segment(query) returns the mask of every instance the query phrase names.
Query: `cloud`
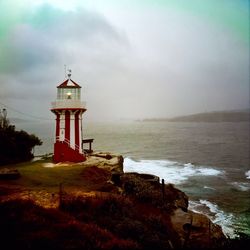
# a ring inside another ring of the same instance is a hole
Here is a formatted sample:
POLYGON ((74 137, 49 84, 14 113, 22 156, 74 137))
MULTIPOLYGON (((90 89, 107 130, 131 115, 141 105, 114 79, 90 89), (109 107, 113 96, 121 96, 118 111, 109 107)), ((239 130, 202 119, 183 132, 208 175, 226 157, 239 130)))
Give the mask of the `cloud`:
POLYGON ((6 100, 11 100, 14 104, 19 100, 33 101, 42 99, 48 103, 55 98, 54 94, 56 85, 63 81, 64 77, 64 64, 67 64, 78 71, 78 75, 88 71, 98 70, 101 66, 103 71, 108 70, 110 71, 109 67, 114 68, 119 64, 119 58, 124 51, 129 47, 128 42, 102 15, 81 8, 76 11, 67 11, 55 8, 48 5, 43 5, 33 11, 27 10, 27 17, 17 23, 11 27, 5 37, 4 42, 0 44, 0 50, 2 54, 0 61, 2 66, 0 69, 1 92, 0 97, 6 100))
POLYGON ((49 116, 50 102, 56 98, 56 86, 64 80, 64 65, 67 64, 73 71, 73 79, 83 86, 83 97, 88 105, 87 119, 95 119, 102 120, 106 119, 160 117, 213 110, 245 108, 249 102, 249 46, 223 25, 210 22, 198 15, 194 15, 195 7, 191 14, 179 8, 160 8, 147 6, 143 8, 133 8, 127 9, 117 5, 100 8, 58 8, 56 4, 52 6, 48 3, 19 9, 10 18, 6 15, 0 17, 0 80, 1 84, 0 99, 15 107, 21 107, 31 113, 40 113, 44 116, 49 116))
POLYGON ((26 13, 29 17, 24 19, 21 23, 17 23, 9 32, 5 39, 5 43, 2 43, 0 49, 4 54, 1 63, 4 67, 1 69, 3 73, 8 72, 14 73, 30 67, 34 67, 46 64, 53 64, 64 56, 67 60, 73 61, 77 58, 71 58, 77 54, 84 55, 89 53, 87 50, 93 47, 99 51, 99 54, 102 49, 108 49, 109 43, 121 43, 120 36, 108 22, 99 14, 81 9, 75 12, 57 9, 49 5, 39 6, 34 13, 26 13))

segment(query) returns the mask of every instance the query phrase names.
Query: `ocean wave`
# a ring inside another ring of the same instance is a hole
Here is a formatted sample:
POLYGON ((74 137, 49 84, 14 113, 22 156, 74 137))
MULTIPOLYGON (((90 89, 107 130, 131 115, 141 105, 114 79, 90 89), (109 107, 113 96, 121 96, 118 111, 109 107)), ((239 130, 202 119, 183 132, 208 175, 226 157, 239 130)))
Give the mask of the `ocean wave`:
POLYGON ((213 223, 220 225, 225 235, 230 238, 234 238, 238 236, 237 235, 234 230, 234 223, 235 225, 233 214, 229 213, 226 213, 220 209, 219 208, 216 204, 206 200, 200 200, 198 201, 189 201, 189 209, 197 213, 201 213, 206 215, 213 223))
POLYGON ((244 174, 248 177, 245 178, 250 179, 250 170, 249 170, 244 174))
MULTIPOLYGON (((196 166, 190 163, 184 164, 177 162, 166 160, 145 160, 135 161, 129 158, 124 158, 124 172, 133 172, 153 174, 161 178, 165 179, 166 182, 176 184, 180 184, 187 181, 190 177, 195 176, 217 176, 225 173, 224 172, 211 167, 196 166)), ((231 238, 233 238, 237 236, 234 231, 233 227, 234 223, 234 219, 232 214, 228 214, 223 211, 215 204, 209 201, 205 200, 201 200, 197 201, 189 201, 189 209, 195 212, 201 213, 206 215, 210 218, 212 222, 217 224, 221 226, 224 234, 231 238)), ((216 190, 212 187, 204 186, 204 188, 216 190)))
POLYGON ((237 190, 242 191, 244 191, 242 192, 250 190, 250 183, 244 182, 233 182, 231 183, 237 190))
POLYGON ((164 179, 167 183, 180 184, 186 181, 193 176, 217 176, 224 173, 222 171, 208 167, 196 166, 190 163, 184 164, 172 161, 166 160, 145 160, 135 161, 129 158, 124 158, 124 172, 133 172, 153 174, 160 177, 164 179))
POLYGON ((207 186, 205 186, 202 188, 211 190, 215 190, 217 189, 207 186))

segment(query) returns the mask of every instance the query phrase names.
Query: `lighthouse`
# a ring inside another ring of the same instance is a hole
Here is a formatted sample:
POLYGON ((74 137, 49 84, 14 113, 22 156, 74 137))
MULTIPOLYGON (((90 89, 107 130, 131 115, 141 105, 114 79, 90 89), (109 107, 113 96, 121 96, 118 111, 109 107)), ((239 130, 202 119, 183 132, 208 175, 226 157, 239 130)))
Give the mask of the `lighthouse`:
POLYGON ((71 70, 69 70, 68 78, 63 82, 57 86, 57 97, 55 102, 52 102, 52 106, 51 110, 56 116, 55 136, 54 151, 54 156, 53 158, 54 162, 63 162, 67 161, 74 162, 78 162, 85 161, 86 159, 82 146, 83 135, 82 122, 82 118, 83 114, 86 110, 85 103, 81 101, 81 86, 71 79, 71 70))

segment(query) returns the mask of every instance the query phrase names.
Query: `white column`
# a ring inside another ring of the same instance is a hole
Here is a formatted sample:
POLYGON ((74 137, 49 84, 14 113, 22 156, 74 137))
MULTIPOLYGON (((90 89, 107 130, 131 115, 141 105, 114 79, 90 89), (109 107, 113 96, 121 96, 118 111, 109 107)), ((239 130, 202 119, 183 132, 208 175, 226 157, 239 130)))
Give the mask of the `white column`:
POLYGON ((82 153, 82 138, 83 140, 82 135, 82 112, 80 112, 79 117, 79 152, 82 153))
POLYGON ((60 113, 60 132, 59 139, 60 141, 64 141, 65 139, 65 111, 62 111, 61 115, 60 113))
MULTIPOLYGON (((57 119, 55 119, 55 120, 54 132, 55 138, 54 136, 54 143, 57 143, 55 142, 59 139, 55 137, 58 137, 56 135, 57 119)), ((56 116, 57 118, 57 113, 56 116)), ((1 127, 1 123, 0 125, 1 127)), ((1 111, 0 110, 0 112, 1 112, 1 111)), ((59 126, 60 126, 60 125, 59 124, 59 126)))
POLYGON ((76 112, 70 111, 70 147, 74 149, 75 149, 75 117, 74 113, 76 112))

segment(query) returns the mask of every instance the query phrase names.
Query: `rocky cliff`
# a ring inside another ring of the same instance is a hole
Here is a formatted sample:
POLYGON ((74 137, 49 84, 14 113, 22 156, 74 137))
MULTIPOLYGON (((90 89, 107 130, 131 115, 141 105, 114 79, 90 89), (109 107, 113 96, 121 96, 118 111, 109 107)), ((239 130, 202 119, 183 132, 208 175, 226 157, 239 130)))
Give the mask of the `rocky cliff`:
POLYGON ((110 182, 117 187, 116 191, 124 195, 131 197, 136 201, 147 203, 156 207, 169 214, 173 231, 178 235, 179 244, 178 247, 183 247, 192 249, 197 248, 211 248, 222 244, 226 238, 224 235, 220 226, 213 223, 209 218, 202 214, 196 213, 188 209, 188 196, 183 192, 175 187, 171 184, 167 184, 161 183, 159 177, 147 174, 129 173, 123 173, 123 157, 120 155, 113 155, 109 153, 98 153, 89 157, 89 159, 85 164, 89 166, 95 166, 110 171, 110 175, 107 181, 110 182))
POLYGON ((224 245, 225 237, 220 227, 212 223, 206 216, 192 212, 188 208, 188 196, 183 192, 172 185, 160 181, 159 177, 149 174, 123 173, 123 156, 109 153, 98 152, 88 156, 86 161, 81 163, 63 163, 53 164, 49 160, 32 163, 28 166, 23 165, 18 168, 21 177, 16 180, 0 180, 0 228, 4 229, 6 245, 13 244, 13 249, 42 249, 38 247, 49 249, 68 249, 67 245, 72 249, 160 249, 204 249, 219 248, 224 245))

